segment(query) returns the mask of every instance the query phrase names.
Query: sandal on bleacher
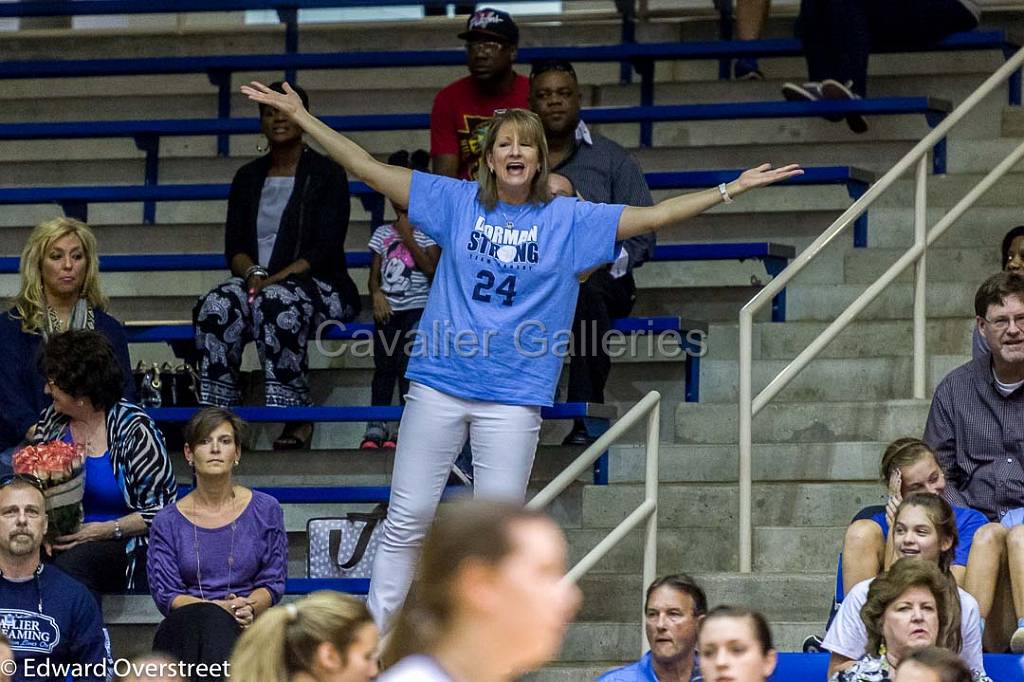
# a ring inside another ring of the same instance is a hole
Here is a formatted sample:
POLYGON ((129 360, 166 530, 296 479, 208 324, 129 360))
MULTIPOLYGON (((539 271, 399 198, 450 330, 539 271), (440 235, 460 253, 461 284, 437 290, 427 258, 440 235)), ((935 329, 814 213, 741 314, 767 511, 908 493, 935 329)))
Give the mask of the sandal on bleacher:
POLYGON ((309 449, 314 430, 314 424, 311 422, 290 422, 285 424, 284 428, 280 436, 273 442, 272 447, 274 451, 299 450, 309 449))
POLYGON ((380 449, 383 445, 382 441, 379 437, 365 436, 360 444, 359 449, 363 450, 376 449, 380 449))

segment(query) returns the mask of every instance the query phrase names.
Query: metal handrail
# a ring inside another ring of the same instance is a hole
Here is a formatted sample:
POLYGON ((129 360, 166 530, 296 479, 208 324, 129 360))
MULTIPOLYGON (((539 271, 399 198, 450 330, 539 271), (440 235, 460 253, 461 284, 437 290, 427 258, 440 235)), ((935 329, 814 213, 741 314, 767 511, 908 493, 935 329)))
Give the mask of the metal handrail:
MULTIPOLYGON (((647 394, 535 496, 528 502, 527 507, 536 511, 544 508, 588 470, 607 449, 643 418, 647 418, 645 488, 644 500, 621 522, 562 577, 564 582, 576 583, 628 534, 646 519, 644 542, 640 613, 644 610, 643 590, 654 580, 657 566, 657 519, 659 467, 660 408, 661 395, 656 390, 647 394)), ((641 617, 641 656, 649 648, 643 633, 643 620, 641 617)))
POLYGON ((933 242, 1024 156, 1024 144, 1017 147, 964 197, 951 211, 928 230, 926 210, 928 168, 927 153, 983 99, 1014 75, 1024 64, 1024 47, 1011 57, 843 213, 818 238, 742 308, 739 315, 739 409, 738 432, 739 460, 739 569, 748 574, 752 569, 752 419, 868 305, 911 264, 915 264, 913 331, 914 346, 913 375, 913 397, 919 399, 926 398, 926 340, 925 336, 926 248, 933 242), (797 274, 858 218, 886 191, 915 164, 915 243, 891 267, 859 296, 755 397, 753 393, 753 317, 797 274))

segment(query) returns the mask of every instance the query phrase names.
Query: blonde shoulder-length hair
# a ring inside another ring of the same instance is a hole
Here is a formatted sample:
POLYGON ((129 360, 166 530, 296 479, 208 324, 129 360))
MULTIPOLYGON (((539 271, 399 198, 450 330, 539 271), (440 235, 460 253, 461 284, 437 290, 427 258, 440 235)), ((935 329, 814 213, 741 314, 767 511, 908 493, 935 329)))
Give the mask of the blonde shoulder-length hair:
POLYGON ((511 125, 520 141, 535 145, 538 155, 538 170, 531 183, 528 203, 537 204, 544 204, 550 201, 547 185, 549 169, 548 149, 542 123, 537 114, 524 109, 514 108, 497 112, 489 124, 481 151, 481 157, 477 172, 477 179, 479 186, 478 198, 487 210, 494 210, 498 201, 498 192, 496 175, 487 162, 496 144, 499 131, 505 123, 511 125))
POLYGON ((86 299, 94 309, 105 309, 107 301, 100 288, 97 246, 94 234, 86 224, 76 219, 61 217, 37 225, 31 233, 22 251, 19 265, 20 279, 20 290, 13 301, 24 332, 39 333, 45 328, 46 302, 42 279, 42 262, 55 242, 68 235, 75 235, 82 244, 85 258, 85 272, 80 296, 86 299))

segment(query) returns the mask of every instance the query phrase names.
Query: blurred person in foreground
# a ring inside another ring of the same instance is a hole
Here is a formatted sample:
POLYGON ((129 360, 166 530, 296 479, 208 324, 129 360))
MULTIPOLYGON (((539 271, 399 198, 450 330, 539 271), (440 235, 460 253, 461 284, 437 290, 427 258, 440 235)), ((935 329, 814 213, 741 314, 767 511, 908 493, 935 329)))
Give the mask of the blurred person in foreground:
POLYGON ((331 591, 319 591, 292 603, 275 606, 241 636, 229 663, 232 677, 247 682, 370 682, 378 673, 378 630, 363 602, 351 596, 331 591))
POLYGON ((565 581, 567 547, 559 527, 546 515, 513 504, 472 500, 445 505, 427 535, 415 581, 386 644, 381 660, 386 668, 379 682, 509 682, 543 665, 557 653, 568 624, 580 604, 580 592, 574 583, 565 581))

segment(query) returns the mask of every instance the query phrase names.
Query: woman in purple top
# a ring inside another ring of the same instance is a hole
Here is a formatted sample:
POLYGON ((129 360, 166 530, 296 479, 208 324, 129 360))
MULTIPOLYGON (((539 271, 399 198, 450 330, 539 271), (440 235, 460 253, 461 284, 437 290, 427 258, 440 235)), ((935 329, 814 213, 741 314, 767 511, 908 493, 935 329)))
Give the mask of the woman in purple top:
POLYGON ((169 653, 174 659, 190 663, 223 664, 228 658, 239 633, 283 596, 287 571, 287 542, 282 509, 274 498, 234 483, 232 474, 240 459, 243 421, 224 408, 208 407, 196 413, 184 429, 184 455, 195 476, 195 489, 175 504, 167 506, 152 523, 148 560, 148 574, 151 591, 158 608, 166 617, 154 637, 154 650, 169 653))

